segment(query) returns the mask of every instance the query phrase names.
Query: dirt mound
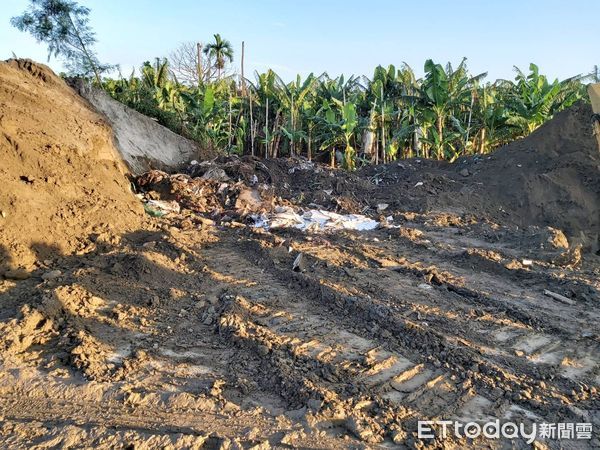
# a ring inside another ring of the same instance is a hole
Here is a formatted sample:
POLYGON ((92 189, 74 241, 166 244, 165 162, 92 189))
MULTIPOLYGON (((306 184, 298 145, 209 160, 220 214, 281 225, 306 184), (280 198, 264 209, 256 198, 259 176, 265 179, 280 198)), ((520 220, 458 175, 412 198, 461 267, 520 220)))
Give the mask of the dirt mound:
POLYGON ((127 170, 114 146, 111 128, 91 107, 47 67, 28 60, 10 60, 0 63, 0 199, 0 271, 7 272, 9 276, 26 276, 26 272, 34 268, 35 263, 55 256, 57 252, 71 252, 84 245, 80 239, 92 233, 117 233, 138 227, 144 217, 142 207, 132 194, 125 174, 127 170))
POLYGON ((564 230, 571 240, 598 249, 598 239, 600 231, 600 150, 593 135, 591 123, 592 109, 587 105, 581 104, 562 112, 527 138, 515 142, 497 151, 490 162, 481 163, 472 159, 458 166, 474 172, 473 181, 483 183, 483 198, 489 201, 489 206, 505 209, 524 224, 550 225, 564 230))
POLYGON ((463 214, 472 214, 502 223, 510 223, 522 226, 549 226, 563 230, 572 244, 581 245, 587 250, 595 252, 600 248, 600 152, 593 134, 591 122, 592 111, 589 105, 579 104, 562 112, 531 135, 508 145, 489 155, 479 155, 459 159, 453 164, 442 162, 414 159, 383 165, 366 167, 357 174, 377 185, 376 189, 351 189, 351 195, 371 207, 378 202, 390 203, 390 207, 419 212, 440 211, 463 214))

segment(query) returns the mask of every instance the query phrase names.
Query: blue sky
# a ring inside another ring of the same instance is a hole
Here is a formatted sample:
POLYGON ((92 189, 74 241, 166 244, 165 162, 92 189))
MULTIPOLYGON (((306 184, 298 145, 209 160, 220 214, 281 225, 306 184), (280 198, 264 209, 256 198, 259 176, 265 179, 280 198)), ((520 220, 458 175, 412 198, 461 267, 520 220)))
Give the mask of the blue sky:
MULTIPOLYGON (((98 36, 97 53, 102 61, 121 65, 124 74, 129 74, 132 68, 157 56, 165 56, 180 43, 186 41, 208 41, 215 32, 230 40, 236 51, 235 65, 239 64, 241 41, 246 41, 246 73, 274 68, 284 79, 290 79, 297 73, 316 73, 371 75, 376 65, 400 64, 405 61, 421 74, 424 61, 429 57, 438 62, 459 62, 465 55, 471 73, 489 72, 489 78, 514 78, 513 65, 526 69, 530 62, 536 62, 547 76, 562 78, 590 71, 595 64, 600 65, 599 34, 600 0, 505 0, 501 1, 467 0, 431 0, 427 2, 380 0, 375 2, 347 0, 220 0, 206 1, 180 0, 160 1, 132 0, 82 0, 78 2, 91 8, 91 24, 98 36)), ((21 13, 29 3, 25 0, 3 0, 0 10, 0 59, 7 59, 14 54, 46 62, 47 54, 45 47, 9 24, 10 17, 21 13)), ((50 64, 56 71, 61 69, 61 64, 53 59, 50 64)))

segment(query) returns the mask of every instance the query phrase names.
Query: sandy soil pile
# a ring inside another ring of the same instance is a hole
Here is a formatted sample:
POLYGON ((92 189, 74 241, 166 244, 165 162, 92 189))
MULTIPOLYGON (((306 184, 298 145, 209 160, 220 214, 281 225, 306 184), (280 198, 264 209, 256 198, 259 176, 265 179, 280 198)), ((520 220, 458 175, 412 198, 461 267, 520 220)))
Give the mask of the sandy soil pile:
POLYGON ((11 60, 0 65, 0 270, 10 277, 20 277, 35 268, 35 263, 55 256, 57 252, 70 252, 80 249, 82 237, 91 234, 115 233, 138 228, 144 217, 142 207, 132 194, 125 174, 127 170, 113 144, 112 131, 102 118, 79 96, 45 66, 25 60, 11 60))

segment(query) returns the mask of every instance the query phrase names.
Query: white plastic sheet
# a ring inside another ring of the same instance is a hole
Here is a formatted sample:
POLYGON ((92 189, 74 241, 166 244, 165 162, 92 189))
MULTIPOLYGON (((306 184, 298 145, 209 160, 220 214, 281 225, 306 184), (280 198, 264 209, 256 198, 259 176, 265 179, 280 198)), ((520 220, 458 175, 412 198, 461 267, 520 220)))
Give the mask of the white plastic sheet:
POLYGON ((323 210, 311 209, 301 214, 290 208, 281 207, 276 209, 274 213, 257 217, 255 226, 267 229, 284 228, 294 228, 307 231, 322 231, 345 230, 367 231, 375 229, 379 226, 379 222, 362 215, 355 215, 353 214, 343 215, 323 210))

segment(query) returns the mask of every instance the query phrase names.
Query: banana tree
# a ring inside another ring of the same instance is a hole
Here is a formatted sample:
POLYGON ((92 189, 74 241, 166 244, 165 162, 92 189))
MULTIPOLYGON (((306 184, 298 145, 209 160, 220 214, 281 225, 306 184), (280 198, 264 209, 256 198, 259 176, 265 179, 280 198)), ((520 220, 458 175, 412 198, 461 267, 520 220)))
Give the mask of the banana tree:
POLYGON ((517 75, 507 98, 508 119, 507 124, 514 126, 517 130, 514 137, 520 137, 528 135, 544 123, 553 117, 555 113, 571 106, 578 100, 587 99, 582 81, 585 77, 580 76, 572 77, 559 82, 556 78, 552 83, 548 81, 547 77, 539 73, 539 67, 532 63, 529 67, 530 74, 523 73, 519 68, 515 67, 517 75))
POLYGON ((466 66, 466 59, 463 59, 457 68, 453 69, 451 64, 447 65, 446 69, 430 60, 426 60, 425 67, 426 75, 421 87, 421 91, 426 107, 430 109, 429 118, 432 122, 433 126, 430 131, 427 141, 434 151, 438 159, 443 159, 446 147, 453 156, 456 151, 456 145, 452 143, 454 138, 460 138, 461 134, 454 130, 450 137, 444 136, 445 128, 448 120, 452 117, 452 124, 461 122, 453 114, 464 111, 471 99, 471 87, 473 83, 483 78, 488 74, 484 73, 469 78, 466 66))
POLYGON ((508 99, 509 118, 506 122, 516 128, 519 136, 525 136, 531 133, 552 116, 555 111, 555 105, 562 88, 560 83, 557 79, 550 83, 546 76, 540 74, 538 66, 532 63, 529 67, 530 73, 528 74, 523 73, 519 68, 515 67, 516 75, 514 89, 508 99))
POLYGON ((302 109, 307 107, 309 97, 313 92, 314 85, 316 84, 316 77, 311 73, 303 82, 299 74, 295 81, 287 84, 282 81, 280 77, 276 77, 275 93, 283 110, 283 114, 288 117, 288 123, 287 127, 280 127, 286 131, 282 133, 290 142, 290 152, 292 156, 297 153, 297 146, 306 135, 301 129, 302 124, 301 121, 302 117, 300 113, 302 109))
POLYGON ((358 118, 355 104, 351 102, 344 103, 334 98, 329 102, 323 99, 323 104, 318 114, 320 118, 322 135, 321 136, 322 141, 321 150, 330 150, 330 162, 332 167, 335 167, 335 161, 336 151, 339 147, 344 149, 343 158, 343 164, 346 169, 353 170, 356 168, 356 152, 352 144, 355 130, 358 124, 358 118))

